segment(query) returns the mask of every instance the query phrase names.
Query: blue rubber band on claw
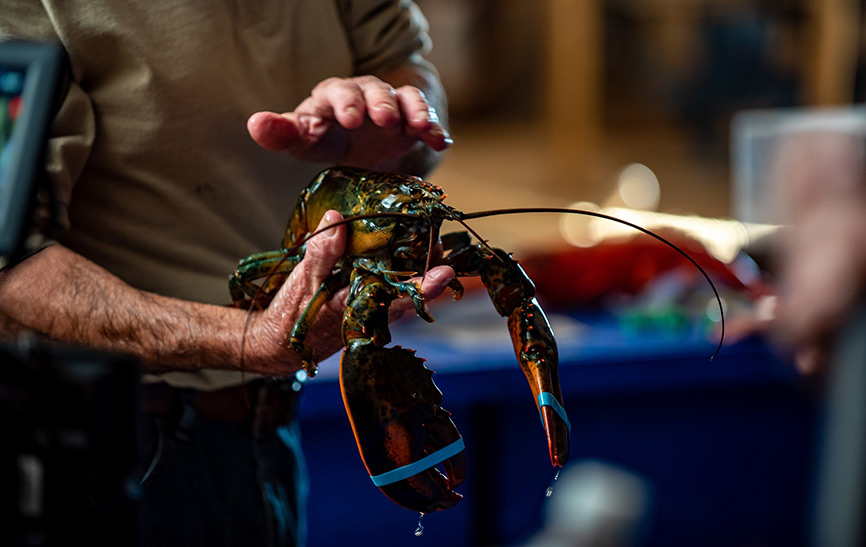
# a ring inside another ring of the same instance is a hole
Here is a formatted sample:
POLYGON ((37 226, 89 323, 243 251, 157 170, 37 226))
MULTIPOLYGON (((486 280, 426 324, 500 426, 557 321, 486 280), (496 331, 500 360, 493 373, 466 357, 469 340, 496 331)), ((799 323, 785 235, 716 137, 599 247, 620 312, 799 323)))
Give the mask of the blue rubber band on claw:
POLYGON ((417 461, 398 468, 375 476, 371 475, 371 479, 376 487, 380 487, 388 485, 408 478, 421 472, 433 467, 464 450, 464 443, 461 436, 454 442, 424 457, 417 461))
POLYGON ((548 406, 552 408, 566 424, 570 436, 571 432, 571 425, 565 410, 555 397, 551 392, 541 392, 538 396, 539 413, 543 425, 543 414, 540 409, 544 406, 548 406))

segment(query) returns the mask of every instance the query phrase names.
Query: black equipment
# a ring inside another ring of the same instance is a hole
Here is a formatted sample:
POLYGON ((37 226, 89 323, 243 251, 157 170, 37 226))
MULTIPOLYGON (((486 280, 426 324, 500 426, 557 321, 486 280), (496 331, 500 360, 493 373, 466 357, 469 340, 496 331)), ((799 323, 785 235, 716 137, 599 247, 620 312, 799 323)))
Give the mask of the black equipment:
POLYGON ((135 469, 138 447, 140 371, 138 363, 129 357, 73 348, 54 347, 36 343, 32 336, 24 336, 0 349, 0 523, 0 544, 12 547, 47 547, 71 545, 124 546, 136 545, 138 486, 135 469))
POLYGON ((64 81, 65 55, 61 45, 37 42, 9 41, 0 43, 0 257, 13 257, 20 252, 30 220, 31 208, 38 183, 44 172, 43 162, 49 127, 55 111, 58 94, 64 81))
MULTIPOLYGON (((133 546, 137 543, 137 516, 138 480, 134 477, 138 451, 140 364, 132 357, 46 344, 27 332, 14 340, 0 340, 0 545, 12 547, 48 547, 72 545, 133 546)), ((66 55, 60 44, 12 41, 0 42, 0 266, 20 260, 27 253, 26 237, 35 229, 34 214, 37 191, 44 189, 51 194, 45 175, 44 156, 50 126, 66 87, 66 55)))

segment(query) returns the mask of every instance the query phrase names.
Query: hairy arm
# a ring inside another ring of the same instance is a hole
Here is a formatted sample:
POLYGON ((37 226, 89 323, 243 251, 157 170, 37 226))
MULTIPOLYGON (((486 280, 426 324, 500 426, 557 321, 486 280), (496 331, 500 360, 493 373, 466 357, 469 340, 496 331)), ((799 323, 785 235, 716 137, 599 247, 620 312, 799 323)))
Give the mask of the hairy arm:
MULTIPOLYGON (((248 372, 280 377, 293 373, 301 367, 300 357, 286 345, 294 323, 322 281, 330 274, 337 259, 345 247, 345 228, 338 227, 310 241, 304 259, 295 269, 266 310, 253 312, 244 335, 248 311, 176 299, 136 289, 89 260, 60 245, 51 246, 0 273, 0 332, 7 337, 23 330, 36 332, 56 341, 111 351, 123 352, 140 357, 147 372, 192 371, 204 368, 240 370, 243 339, 243 369, 248 372)), ((340 326, 347 290, 343 290, 322 308, 306 341, 320 359, 327 357, 342 347, 340 326)), ((439 296, 453 275, 451 269, 442 267, 429 271, 422 288, 430 299, 439 296)), ((341 218, 335 213, 328 213, 321 226, 341 218)), ((397 311, 412 304, 395 302, 397 311)))
POLYGON ((145 360, 149 371, 158 372, 162 369, 194 370, 207 365, 226 369, 236 365, 244 316, 243 311, 175 299, 135 289, 96 264, 64 247, 55 244, 0 274, 0 312, 5 335, 24 329, 34 331, 54 340, 96 348, 133 354, 145 360))

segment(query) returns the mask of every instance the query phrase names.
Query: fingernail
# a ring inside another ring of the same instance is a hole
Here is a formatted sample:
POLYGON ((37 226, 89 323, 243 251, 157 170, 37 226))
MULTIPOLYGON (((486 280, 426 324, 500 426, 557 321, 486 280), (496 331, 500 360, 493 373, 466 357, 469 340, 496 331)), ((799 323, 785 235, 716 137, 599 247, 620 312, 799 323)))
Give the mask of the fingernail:
POLYGON ((440 126, 432 129, 429 134, 433 139, 425 139, 432 148, 439 150, 444 149, 444 148, 453 144, 453 140, 449 132, 440 126))
POLYGON ((359 109, 353 106, 349 106, 345 108, 344 113, 345 115, 357 118, 360 114, 359 113, 359 109))
MULTIPOLYGON (((331 211, 327 211, 324 215, 321 223, 323 227, 328 226, 338 221, 335 214, 331 211)), ((333 237, 337 232, 332 228, 322 233, 326 237, 333 237)))

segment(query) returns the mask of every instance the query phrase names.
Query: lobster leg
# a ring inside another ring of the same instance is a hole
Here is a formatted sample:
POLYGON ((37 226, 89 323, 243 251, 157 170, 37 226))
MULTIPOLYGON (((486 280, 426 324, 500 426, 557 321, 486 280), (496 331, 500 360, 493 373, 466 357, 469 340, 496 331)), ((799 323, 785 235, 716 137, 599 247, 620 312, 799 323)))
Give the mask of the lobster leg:
POLYGON ((353 274, 348 307, 344 317, 343 334, 346 346, 342 356, 340 370, 340 386, 346 408, 362 459, 375 484, 387 496, 401 506, 423 513, 452 507, 463 497, 453 490, 462 482, 465 475, 465 459, 461 437, 448 412, 441 407, 442 395, 431 379, 432 373, 412 351, 401 347, 382 347, 390 341, 388 326, 388 309, 391 301, 398 296, 395 286, 377 275, 356 268, 353 274), (440 464, 445 474, 435 468, 440 464))
POLYGON ((426 321, 431 323, 434 321, 427 308, 424 297, 419 287, 413 281, 401 281, 399 276, 407 276, 415 274, 417 272, 390 272, 383 264, 367 259, 358 259, 355 264, 359 269, 370 271, 376 271, 381 277, 381 281, 389 285, 396 294, 409 297, 412 301, 417 315, 426 321))
POLYGON ((558 373, 558 352, 553 332, 543 311, 535 298, 535 287, 518 263, 500 248, 492 251, 484 245, 468 245, 468 237, 450 235, 442 240, 446 248, 452 252, 442 261, 452 266, 458 276, 480 276, 498 313, 506 318, 516 356, 527 379, 536 402, 548 442, 551 464, 558 467, 564 466, 568 458, 570 425, 564 409, 558 373))
POLYGON ((283 283, 288 275, 297 265, 303 255, 287 256, 286 249, 279 249, 255 254, 241 260, 236 269, 229 277, 229 289, 234 307, 249 308, 254 298, 261 307, 267 307, 275 292, 283 283), (261 287, 255 284, 253 281, 264 278, 266 280, 261 287))
POLYGON ((336 292, 348 283, 348 270, 342 269, 337 271, 323 281, 294 325, 290 338, 289 343, 292 348, 301 358, 304 369, 311 377, 315 376, 317 369, 317 360, 311 348, 304 343, 306 336, 322 307, 336 292))

